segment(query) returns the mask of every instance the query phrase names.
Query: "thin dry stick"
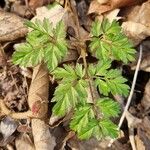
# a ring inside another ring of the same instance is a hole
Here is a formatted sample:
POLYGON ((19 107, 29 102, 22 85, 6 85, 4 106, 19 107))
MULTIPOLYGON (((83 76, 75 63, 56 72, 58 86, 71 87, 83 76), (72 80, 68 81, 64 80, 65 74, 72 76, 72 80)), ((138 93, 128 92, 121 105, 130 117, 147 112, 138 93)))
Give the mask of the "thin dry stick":
POLYGON ((19 87, 17 85, 15 80, 11 71, 9 71, 11 77, 17 91, 19 91, 19 87))
POLYGON ((134 128, 137 127, 138 124, 142 122, 142 120, 138 118, 135 117, 127 111, 126 113, 126 117, 128 124, 129 133, 129 137, 132 148, 132 150, 136 150, 136 147, 134 133, 134 128))
MULTIPOLYGON (((123 122, 125 118, 127 112, 130 105, 131 101, 133 95, 136 82, 137 78, 140 65, 142 57, 142 53, 143 49, 141 44, 140 46, 140 50, 139 57, 135 72, 132 85, 130 93, 125 107, 124 110, 124 111, 120 119, 118 126, 118 131, 122 125, 123 122)), ((108 147, 110 147, 114 141, 114 139, 112 139, 109 144, 108 147)))

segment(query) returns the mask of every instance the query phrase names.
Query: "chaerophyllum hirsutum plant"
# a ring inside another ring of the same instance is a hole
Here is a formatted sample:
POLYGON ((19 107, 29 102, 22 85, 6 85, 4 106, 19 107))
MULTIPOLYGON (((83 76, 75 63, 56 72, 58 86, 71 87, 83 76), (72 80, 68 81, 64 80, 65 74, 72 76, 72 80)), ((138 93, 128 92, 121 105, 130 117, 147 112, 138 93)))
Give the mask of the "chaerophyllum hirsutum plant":
POLYGON ((118 134, 117 126, 110 120, 114 117, 117 117, 120 111, 120 107, 117 102, 112 99, 113 95, 120 94, 118 95, 127 96, 129 91, 129 86, 126 84, 127 80, 122 75, 120 70, 116 69, 112 69, 111 65, 113 60, 122 61, 123 63, 127 63, 134 60, 135 51, 132 47, 132 45, 127 38, 122 32, 120 27, 117 21, 113 21, 111 24, 108 20, 105 20, 101 23, 98 21, 93 22, 91 29, 89 44, 89 48, 85 48, 91 55, 97 58, 97 62, 91 63, 87 63, 84 59, 85 64, 80 63, 76 63, 74 66, 70 64, 64 64, 63 67, 57 67, 62 60, 67 54, 68 50, 68 46, 66 36, 65 24, 61 20, 54 28, 47 18, 42 21, 36 20, 34 23, 29 21, 25 24, 33 30, 27 34, 26 41, 25 43, 22 43, 16 46, 16 50, 13 55, 13 63, 25 67, 33 67, 40 63, 45 63, 51 75, 53 75, 56 81, 58 81, 58 85, 55 90, 52 100, 55 104, 52 111, 55 116, 63 117, 72 110, 73 115, 70 121, 70 126, 71 130, 75 131, 80 139, 88 139, 91 137, 96 137, 97 139, 101 139, 107 137, 115 138, 118 134), (98 92, 98 96, 95 96, 95 92, 91 89, 95 88, 98 92))

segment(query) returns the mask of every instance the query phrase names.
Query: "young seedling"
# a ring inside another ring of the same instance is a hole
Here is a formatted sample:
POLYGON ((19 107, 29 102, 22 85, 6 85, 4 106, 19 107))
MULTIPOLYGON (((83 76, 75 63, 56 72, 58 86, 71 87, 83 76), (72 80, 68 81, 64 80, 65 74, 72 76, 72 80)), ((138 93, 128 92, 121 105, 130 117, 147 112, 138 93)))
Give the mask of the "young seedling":
POLYGON ((70 126, 71 130, 75 131, 80 139, 88 139, 92 137, 96 137, 97 139, 101 139, 109 136, 109 137, 113 138, 117 137, 118 133, 117 127, 111 120, 112 117, 117 117, 120 111, 120 105, 111 98, 114 95, 118 94, 123 96, 127 96, 129 91, 129 86, 126 84, 127 80, 121 75, 121 71, 117 69, 112 69, 111 65, 113 60, 123 61, 121 62, 126 63, 134 60, 135 51, 132 47, 132 45, 127 38, 122 32, 118 22, 114 21, 111 24, 108 20, 104 20, 101 24, 99 21, 95 21, 91 27, 89 51, 93 56, 97 58, 97 62, 92 64, 93 63, 89 63, 88 64, 84 56, 84 64, 75 63, 75 66, 69 65, 63 65, 63 67, 58 67, 58 66, 62 59, 66 56, 68 49, 67 47, 66 34, 64 23, 61 20, 54 29, 52 25, 48 20, 49 19, 44 19, 43 22, 37 20, 35 23, 29 21, 26 23, 28 27, 32 28, 32 31, 28 34, 26 38, 26 42, 18 45, 13 55, 13 63, 25 67, 33 67, 40 63, 45 63, 49 70, 50 74, 54 76, 56 81, 59 83, 55 90, 54 95, 51 101, 56 102, 53 108, 53 114, 62 117, 71 111, 75 112, 74 113, 72 119, 70 121, 70 126), (98 89, 99 97, 95 96, 93 89, 98 89))

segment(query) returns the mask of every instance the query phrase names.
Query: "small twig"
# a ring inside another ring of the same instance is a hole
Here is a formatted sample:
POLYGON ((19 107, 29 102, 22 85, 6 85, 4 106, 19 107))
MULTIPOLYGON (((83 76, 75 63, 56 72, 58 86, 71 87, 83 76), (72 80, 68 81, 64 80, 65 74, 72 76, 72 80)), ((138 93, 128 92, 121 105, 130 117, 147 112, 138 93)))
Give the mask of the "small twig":
POLYGON ((32 112, 33 111, 28 110, 27 112, 14 112, 7 108, 3 101, 3 100, 0 99, 0 103, 1 115, 7 115, 15 119, 24 119, 33 118, 34 116, 32 112))
POLYGON ((129 137, 132 148, 132 150, 136 150, 136 147, 134 135, 134 128, 137 127, 138 124, 142 122, 142 120, 135 117, 127 111, 126 113, 126 117, 128 124, 129 133, 129 137))
POLYGON ((17 91, 19 92, 19 87, 18 87, 14 78, 11 71, 9 71, 11 77, 17 91))
POLYGON ((142 45, 140 45, 140 52, 138 61, 134 76, 132 85, 130 93, 125 107, 124 110, 124 111, 120 119, 120 121, 118 125, 118 129, 120 129, 120 127, 121 127, 125 117, 127 111, 130 105, 131 101, 133 95, 136 82, 137 78, 140 65, 142 57, 142 48, 143 50, 142 45))
POLYGON ((129 129, 129 137, 132 149, 133 150, 138 150, 136 148, 134 134, 134 128, 132 127, 128 127, 129 129))
MULTIPOLYGON (((142 53, 143 49, 141 44, 140 46, 140 50, 139 57, 135 72, 134 76, 133 81, 130 92, 126 105, 124 109, 124 111, 120 119, 118 126, 118 131, 122 125, 123 122, 125 118, 127 112, 130 105, 131 101, 133 95, 136 82, 137 78, 140 65, 142 57, 142 53)), ((113 139, 112 139, 109 144, 108 146, 110 147, 114 141, 113 139)))

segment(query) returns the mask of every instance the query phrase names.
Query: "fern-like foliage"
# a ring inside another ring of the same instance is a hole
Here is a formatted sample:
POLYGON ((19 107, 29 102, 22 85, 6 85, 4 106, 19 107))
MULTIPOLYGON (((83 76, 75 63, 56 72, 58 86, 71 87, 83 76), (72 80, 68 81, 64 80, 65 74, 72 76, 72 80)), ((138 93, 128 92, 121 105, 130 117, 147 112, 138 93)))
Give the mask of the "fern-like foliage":
POLYGON ((109 136, 113 138, 117 137, 118 133, 117 127, 111 120, 112 117, 117 117, 120 111, 120 108, 117 102, 110 98, 110 96, 117 94, 124 96, 127 96, 129 91, 129 87, 126 83, 127 81, 121 74, 120 70, 112 69, 111 65, 113 60, 118 60, 126 63, 130 61, 134 60, 134 55, 135 51, 132 47, 132 45, 121 31, 121 27, 119 25, 116 21, 109 23, 108 20, 104 20, 101 24, 99 21, 95 21, 92 26, 91 32, 90 51, 98 60, 97 63, 93 64, 84 65, 76 63, 75 65, 63 65, 63 67, 57 67, 59 63, 66 54, 67 52, 67 43, 65 39, 66 35, 64 23, 60 21, 54 29, 52 25, 47 19, 44 19, 43 22, 37 20, 35 23, 29 22, 26 23, 28 27, 32 28, 32 31, 27 34, 26 42, 18 45, 14 54, 13 55, 13 62, 18 65, 26 67, 33 66, 37 65, 38 63, 45 62, 51 73, 54 77, 57 82, 58 80, 58 85, 55 90, 52 100, 55 104, 52 111, 54 116, 55 115, 62 117, 71 111, 75 112, 70 122, 70 128, 75 131, 80 139, 88 139, 92 137, 99 139, 109 136), (98 89, 99 97, 95 96, 92 89, 98 89))
POLYGON ((95 21, 92 26, 91 34, 92 38, 92 41, 90 45, 91 52, 99 59, 103 59, 104 61, 111 58, 111 60, 117 60, 122 61, 125 63, 127 63, 129 61, 133 61, 134 59, 135 50, 131 47, 133 47, 131 43, 130 43, 128 39, 122 32, 118 22, 117 22, 114 20, 111 24, 106 18, 101 24, 99 21, 95 21))
POLYGON ((17 46, 16 45, 16 50, 14 54, 13 55, 13 63, 24 67, 29 67, 34 66, 43 61, 47 64, 47 66, 50 71, 54 70, 57 66, 58 64, 66 54, 67 52, 67 43, 65 39, 66 36, 65 27, 64 23, 62 21, 57 24, 55 28, 54 29, 52 23, 50 23, 48 19, 44 19, 43 22, 39 20, 36 20, 35 23, 28 21, 27 20, 26 25, 32 29, 32 31, 28 33, 27 37, 26 38, 26 43, 22 43, 17 46))
POLYGON ((86 103, 87 93, 86 89, 88 85, 87 81, 82 78, 85 76, 85 69, 83 69, 82 65, 78 64, 77 64, 75 68, 74 68, 70 66, 64 65, 64 68, 59 68, 55 69, 52 73, 58 81, 59 79, 60 81, 59 85, 56 89, 54 94, 53 101, 57 102, 53 109, 53 111, 55 115, 64 116, 71 108, 75 108, 78 103, 86 103))
POLYGON ((101 115, 101 119, 96 118, 95 114, 93 110, 92 105, 88 104, 84 105, 85 106, 80 105, 80 107, 77 107, 77 108, 70 124, 70 128, 75 131, 77 132, 79 138, 82 139, 87 139, 91 137, 95 137, 98 139, 100 139, 109 136, 113 138, 115 138, 117 135, 117 127, 108 117, 114 116, 118 116, 117 115, 119 111, 119 105, 111 100, 109 100, 107 98, 103 99, 99 99, 97 103, 98 107, 100 108, 99 113, 103 113, 101 115), (104 100, 108 100, 108 101, 109 102, 104 102, 104 100), (109 108, 110 110, 110 111, 108 110, 109 108), (112 113, 112 114, 109 113, 113 112, 112 113))

